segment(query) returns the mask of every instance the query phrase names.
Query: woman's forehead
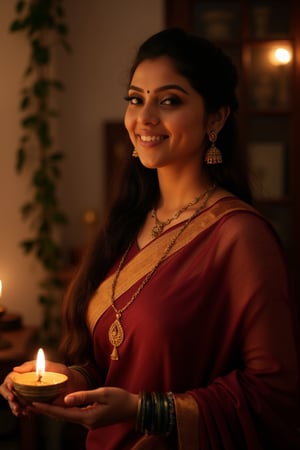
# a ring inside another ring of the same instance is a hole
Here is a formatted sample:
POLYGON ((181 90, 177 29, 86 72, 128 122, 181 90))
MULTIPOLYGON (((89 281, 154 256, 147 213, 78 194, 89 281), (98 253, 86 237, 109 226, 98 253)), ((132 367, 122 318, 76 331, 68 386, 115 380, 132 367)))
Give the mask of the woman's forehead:
POLYGON ((140 87, 146 90, 152 90, 157 88, 163 85, 179 85, 187 88, 190 84, 188 79, 181 74, 180 74, 171 58, 166 56, 163 56, 158 58, 152 59, 147 59, 141 62, 137 67, 134 73, 130 84, 135 86, 140 87))

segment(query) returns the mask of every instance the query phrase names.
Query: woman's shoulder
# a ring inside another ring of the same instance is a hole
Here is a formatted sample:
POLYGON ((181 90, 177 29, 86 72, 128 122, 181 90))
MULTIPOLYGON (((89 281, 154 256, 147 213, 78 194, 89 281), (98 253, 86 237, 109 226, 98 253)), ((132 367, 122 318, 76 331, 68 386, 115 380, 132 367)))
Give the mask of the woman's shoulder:
POLYGON ((249 220, 260 223, 263 222, 267 222, 266 218, 258 211, 258 209, 235 196, 229 192, 224 190, 220 190, 212 197, 210 202, 208 206, 208 210, 210 214, 216 216, 216 218, 223 218, 227 220, 239 222, 242 224, 247 224, 249 220))
POLYGON ((254 206, 250 204, 228 191, 222 188, 217 188, 216 190, 210 198, 207 203, 208 208, 212 208, 212 210, 217 212, 221 211, 225 213, 228 211, 228 215, 232 210, 240 211, 244 211, 246 210, 253 213, 255 215, 259 215, 258 210, 254 206))
POLYGON ((253 243, 264 246, 268 243, 282 246, 278 234, 273 225, 259 210, 236 197, 229 195, 225 195, 215 201, 211 208, 222 212, 220 215, 220 219, 217 224, 217 228, 222 235, 226 236, 226 240, 234 242, 241 241, 249 244, 253 243))

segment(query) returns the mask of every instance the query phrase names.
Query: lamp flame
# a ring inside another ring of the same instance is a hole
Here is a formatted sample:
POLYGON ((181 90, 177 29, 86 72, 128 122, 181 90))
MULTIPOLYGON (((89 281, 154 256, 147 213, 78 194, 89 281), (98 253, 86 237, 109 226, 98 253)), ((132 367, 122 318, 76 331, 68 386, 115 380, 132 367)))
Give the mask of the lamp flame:
POLYGON ((37 381, 40 383, 45 372, 45 356, 43 350, 40 348, 38 351, 37 355, 36 366, 36 371, 37 381))

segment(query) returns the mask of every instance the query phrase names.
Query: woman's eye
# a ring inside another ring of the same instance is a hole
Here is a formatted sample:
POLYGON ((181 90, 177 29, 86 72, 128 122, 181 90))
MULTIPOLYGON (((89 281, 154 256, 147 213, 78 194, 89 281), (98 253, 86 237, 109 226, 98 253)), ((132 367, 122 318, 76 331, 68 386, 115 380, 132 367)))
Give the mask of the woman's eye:
MULTIPOLYGON (((155 102, 157 102, 157 105, 166 106, 176 106, 181 104, 182 102, 180 98, 176 96, 169 96, 171 97, 166 97, 161 99, 157 98, 155 102)), ((132 105, 138 106, 139 105, 143 105, 145 100, 141 97, 136 95, 130 95, 126 97, 125 96, 125 101, 132 105)))
POLYGON ((168 97, 164 99, 162 99, 161 104, 169 106, 174 106, 178 105, 182 103, 180 99, 177 97, 168 97))
POLYGON ((136 96, 132 96, 134 95, 125 97, 125 100, 130 104, 134 105, 138 105, 142 104, 142 99, 140 97, 136 96))

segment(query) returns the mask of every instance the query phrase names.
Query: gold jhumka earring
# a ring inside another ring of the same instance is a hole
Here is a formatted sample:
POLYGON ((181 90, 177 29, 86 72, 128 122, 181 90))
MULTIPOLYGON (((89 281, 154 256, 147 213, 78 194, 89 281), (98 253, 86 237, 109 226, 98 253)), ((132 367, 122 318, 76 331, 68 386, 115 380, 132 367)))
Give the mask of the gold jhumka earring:
POLYGON ((139 156, 137 151, 135 147, 132 152, 132 157, 138 158, 138 156, 139 156))
POLYGON ((217 139, 217 135, 214 131, 210 131, 212 132, 209 132, 209 140, 211 145, 210 146, 207 150, 205 156, 205 160, 206 164, 210 165, 217 164, 221 164, 223 161, 222 154, 220 150, 215 145, 215 143, 217 139))

